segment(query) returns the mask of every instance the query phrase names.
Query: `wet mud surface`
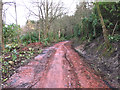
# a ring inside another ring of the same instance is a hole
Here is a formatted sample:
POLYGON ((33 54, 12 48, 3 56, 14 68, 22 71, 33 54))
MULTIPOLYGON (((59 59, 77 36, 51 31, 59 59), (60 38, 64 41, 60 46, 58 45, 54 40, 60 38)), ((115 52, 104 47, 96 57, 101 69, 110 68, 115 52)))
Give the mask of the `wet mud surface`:
POLYGON ((120 42, 115 42, 113 43, 111 42, 112 49, 110 51, 106 51, 104 45, 104 41, 103 37, 100 37, 96 39, 89 43, 83 43, 81 44, 77 42, 74 42, 73 45, 74 49, 79 53, 79 55, 85 58, 84 61, 85 62, 91 67, 95 71, 97 75, 101 76, 104 81, 109 87, 114 88, 120 88, 120 42))
POLYGON ((17 72, 13 75, 11 77, 6 83, 7 85, 4 87, 7 88, 108 88, 108 87, 99 76, 95 75, 93 70, 89 68, 89 67, 85 62, 84 64, 84 59, 77 54, 71 46, 71 42, 69 41, 66 41, 55 44, 54 46, 45 49, 40 55, 36 56, 34 60, 28 63, 28 64, 17 69, 17 72))

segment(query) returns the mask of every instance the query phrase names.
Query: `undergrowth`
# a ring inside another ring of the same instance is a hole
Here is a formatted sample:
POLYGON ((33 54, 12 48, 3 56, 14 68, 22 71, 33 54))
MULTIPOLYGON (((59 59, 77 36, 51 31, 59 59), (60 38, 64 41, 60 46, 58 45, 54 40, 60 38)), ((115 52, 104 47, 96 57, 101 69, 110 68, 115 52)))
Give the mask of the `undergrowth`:
POLYGON ((13 73, 15 73, 16 69, 21 66, 26 64, 27 63, 31 60, 35 58, 34 57, 41 53, 42 51, 41 47, 31 47, 29 46, 27 50, 23 50, 22 51, 23 47, 21 47, 17 44, 8 44, 10 45, 6 45, 6 50, 2 52, 2 56, 0 58, 0 63, 2 63, 2 68, 1 72, 2 70, 2 75, 1 80, 2 78, 2 83, 6 82, 13 73))
POLYGON ((112 44, 108 47, 110 48, 106 48, 106 47, 105 43, 104 43, 100 45, 96 48, 97 50, 97 52, 101 52, 102 54, 102 56, 109 56, 107 57, 111 56, 111 55, 115 50, 115 46, 114 48, 112 44))

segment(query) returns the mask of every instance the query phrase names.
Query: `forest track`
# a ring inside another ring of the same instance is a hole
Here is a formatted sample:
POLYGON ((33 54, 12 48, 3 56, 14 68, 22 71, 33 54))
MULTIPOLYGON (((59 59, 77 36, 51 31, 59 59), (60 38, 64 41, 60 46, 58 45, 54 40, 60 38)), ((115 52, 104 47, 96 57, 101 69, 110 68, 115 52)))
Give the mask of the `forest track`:
POLYGON ((89 68, 89 67, 85 62, 84 64, 84 59, 77 54, 72 48, 71 43, 70 41, 63 41, 65 42, 60 42, 51 47, 48 48, 44 50, 41 54, 36 57, 35 57, 34 61, 29 62, 28 64, 17 69, 17 72, 13 75, 11 77, 6 83, 7 83, 7 87, 6 85, 5 88, 108 88, 108 86, 104 83, 102 79, 96 75, 95 75, 93 70, 89 68))

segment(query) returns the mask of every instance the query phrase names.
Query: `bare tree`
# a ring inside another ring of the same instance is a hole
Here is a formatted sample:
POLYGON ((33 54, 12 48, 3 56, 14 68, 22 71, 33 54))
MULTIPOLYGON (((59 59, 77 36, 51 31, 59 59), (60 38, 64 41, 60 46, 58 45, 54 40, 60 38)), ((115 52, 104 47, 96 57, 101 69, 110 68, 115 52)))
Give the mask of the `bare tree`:
POLYGON ((27 7, 28 11, 29 9, 30 14, 36 16, 39 20, 39 40, 40 38, 40 30, 43 30, 44 34, 44 37, 47 38, 49 30, 50 30, 51 25, 53 21, 64 14, 63 12, 64 10, 63 6, 61 2, 58 2, 57 4, 52 1, 48 0, 39 0, 41 1, 37 0, 36 3, 34 0, 32 3, 32 7, 30 8, 27 7), (34 10, 32 9, 35 8, 34 10))
POLYGON ((11 17, 15 20, 16 26, 17 24, 17 9, 16 2, 3 2, 3 7, 5 6, 9 6, 7 8, 3 8, 3 13, 4 13, 3 18, 7 17, 5 16, 7 11, 8 11, 9 8, 13 6, 15 10, 15 16, 14 16, 11 14, 10 13, 11 17))
POLYGON ((15 19, 17 27, 17 32, 18 36, 17 34, 18 44, 21 45, 20 37, 19 34, 20 34, 18 26, 17 13, 17 7, 16 2, 12 2, 14 3, 15 13, 15 19))
POLYGON ((5 50, 4 45, 3 30, 3 24, 2 17, 2 13, 3 5, 2 0, 0 0, 0 38, 2 50, 5 50))
MULTIPOLYGON (((17 32, 17 37, 19 46, 21 44, 19 36, 20 32, 18 27, 17 16, 17 7, 16 2, 3 2, 3 6, 8 5, 9 7, 5 9, 3 9, 4 16, 2 17, 4 18, 7 11, 10 7, 14 5, 15 12, 15 16, 10 15, 14 18, 17 28, 16 26, 17 32)), ((5 21, 3 21, 4 23, 5 25, 5 21)))
MULTIPOLYGON (((2 30, 3 32, 2 23, 2 0, 0 0, 0 59, 1 57, 1 52, 2 42, 3 44, 2 39, 2 30)), ((1 87, 2 83, 2 82, 0 78, 0 80, 0 89, 2 89, 2 85, 1 87)), ((2 78, 2 74, 1 76, 2 73, 0 71, 0 77, 1 79, 2 78)), ((2 65, 0 62, 0 67, 1 69, 2 65)), ((3 48, 2 47, 2 49, 3 49, 3 48)))

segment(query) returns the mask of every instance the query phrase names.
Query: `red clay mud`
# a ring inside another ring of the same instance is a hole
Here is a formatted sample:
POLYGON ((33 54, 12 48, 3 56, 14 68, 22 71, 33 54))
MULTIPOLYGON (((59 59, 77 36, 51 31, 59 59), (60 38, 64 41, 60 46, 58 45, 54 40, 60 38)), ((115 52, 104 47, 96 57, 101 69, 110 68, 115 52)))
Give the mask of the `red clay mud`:
POLYGON ((63 42, 62 42, 55 44, 55 45, 44 50, 41 54, 36 57, 35 56, 35 60, 28 63, 28 65, 18 68, 17 73, 14 74, 7 82, 8 86, 7 84, 6 88, 108 88, 106 84, 103 82, 101 78, 95 75, 93 70, 88 67, 87 64, 84 63, 84 59, 77 54, 71 46, 71 42, 67 41, 63 42))

